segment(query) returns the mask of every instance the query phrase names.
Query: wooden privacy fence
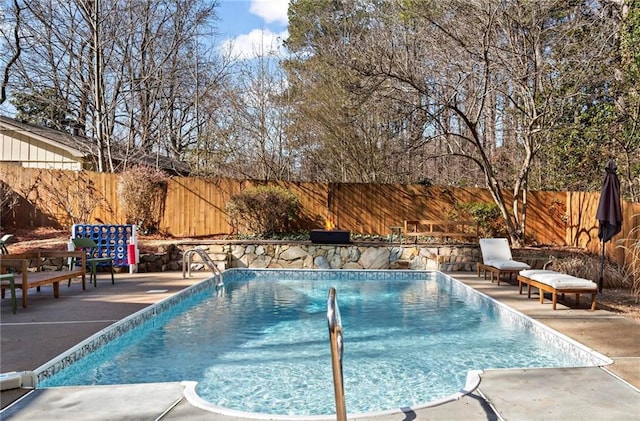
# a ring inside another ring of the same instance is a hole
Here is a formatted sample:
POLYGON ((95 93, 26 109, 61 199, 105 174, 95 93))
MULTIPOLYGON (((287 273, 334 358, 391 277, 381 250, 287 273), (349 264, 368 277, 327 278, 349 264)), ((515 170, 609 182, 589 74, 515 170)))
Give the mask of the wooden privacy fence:
MULTIPOLYGON (((567 219, 568 217, 566 244, 584 249, 600 255, 602 251, 602 244, 598 237, 598 223, 595 217, 600 197, 600 192, 567 192, 567 219)), ((636 268, 640 266, 640 217, 640 203, 634 203, 622 200, 621 204, 623 219, 622 230, 612 240, 605 244, 605 255, 610 259, 622 265, 629 265, 634 264, 636 268)))
MULTIPOLYGON (((248 188, 260 185, 279 186, 290 190, 300 199, 301 209, 299 231, 323 228, 327 219, 340 229, 349 230, 356 234, 375 235, 387 235, 391 226, 402 226, 404 220, 420 220, 469 219, 460 214, 460 204, 475 202, 493 203, 493 199, 487 189, 469 188, 429 187, 420 185, 342 183, 261 182, 254 180, 214 179, 176 177, 169 180, 159 230, 176 237, 202 237, 234 233, 225 207, 232 196, 248 188)), ((0 163, 0 179, 21 197, 20 204, 1 222, 3 226, 37 227, 57 225, 70 228, 73 223, 129 224, 119 200, 117 190, 119 174, 30 169, 0 163), (81 207, 90 204, 91 208, 86 211, 87 221, 69 221, 69 207, 81 207), (88 184, 91 189, 81 189, 88 184)), ((527 237, 540 244, 579 246, 598 253, 600 245, 597 235, 598 225, 595 216, 599 193, 553 192, 529 192, 527 196, 527 237)), ((624 239, 628 242, 638 241, 640 234, 637 229, 640 212, 640 204, 624 202, 623 207, 625 221, 624 230, 613 239, 624 239)), ((612 244, 607 246, 608 255, 622 263, 626 256, 612 244)), ((512 195, 505 193, 506 203, 512 203, 512 195)))

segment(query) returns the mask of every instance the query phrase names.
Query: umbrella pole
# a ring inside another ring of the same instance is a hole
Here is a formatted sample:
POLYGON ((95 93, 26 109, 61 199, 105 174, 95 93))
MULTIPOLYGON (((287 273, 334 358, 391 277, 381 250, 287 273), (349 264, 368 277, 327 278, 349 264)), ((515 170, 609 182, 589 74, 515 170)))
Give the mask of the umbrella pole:
POLYGON ((600 269, 600 275, 598 285, 598 292, 602 294, 604 279, 604 270, 605 250, 605 243, 606 242, 602 241, 602 249, 600 269))

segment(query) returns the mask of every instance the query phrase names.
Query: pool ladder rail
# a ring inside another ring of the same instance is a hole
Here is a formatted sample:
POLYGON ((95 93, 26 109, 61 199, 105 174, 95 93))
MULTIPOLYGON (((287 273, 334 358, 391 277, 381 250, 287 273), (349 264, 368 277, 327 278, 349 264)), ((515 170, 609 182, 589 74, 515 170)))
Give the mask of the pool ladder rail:
POLYGON ((338 305, 336 289, 332 286, 329 291, 327 302, 327 315, 329 334, 329 338, 332 360, 332 367, 336 408, 336 421, 347 421, 347 414, 346 410, 344 389, 343 382, 343 369, 342 365, 343 347, 343 333, 341 317, 338 305))
POLYGON ((183 278, 191 276, 191 269, 192 255, 197 254, 205 265, 209 268, 214 275, 217 275, 216 287, 223 286, 222 272, 208 254, 205 249, 198 247, 191 249, 187 250, 183 255, 183 260, 182 264, 183 268, 183 278))

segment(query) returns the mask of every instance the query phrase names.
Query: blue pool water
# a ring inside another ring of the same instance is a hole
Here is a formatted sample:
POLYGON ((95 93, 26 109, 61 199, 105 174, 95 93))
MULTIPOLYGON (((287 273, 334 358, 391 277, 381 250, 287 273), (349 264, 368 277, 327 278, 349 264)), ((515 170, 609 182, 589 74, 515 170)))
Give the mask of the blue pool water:
POLYGON ((583 351, 572 352, 563 340, 549 340, 549 334, 518 314, 491 303, 490 299, 437 272, 393 271, 247 271, 231 270, 224 273, 224 289, 217 292, 211 280, 206 288, 166 310, 43 380, 40 386, 95 385, 193 380, 198 382, 197 393, 212 404, 241 411, 273 414, 318 415, 333 414, 335 410, 326 310, 329 287, 336 287, 344 334, 344 386, 348 413, 371 412, 418 405, 451 395, 462 388, 468 371, 493 368, 593 366, 584 360, 583 351))

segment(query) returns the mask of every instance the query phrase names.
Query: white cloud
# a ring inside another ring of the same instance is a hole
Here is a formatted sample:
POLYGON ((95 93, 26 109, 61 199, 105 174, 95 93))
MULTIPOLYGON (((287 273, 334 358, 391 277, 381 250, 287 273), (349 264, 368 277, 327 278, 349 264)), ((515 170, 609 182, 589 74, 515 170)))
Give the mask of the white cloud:
POLYGON ((272 23, 278 23, 286 26, 288 22, 288 10, 289 0, 251 0, 250 12, 263 19, 267 24, 272 23))
POLYGON ((221 46, 222 50, 226 52, 230 52, 231 57, 242 59, 247 59, 269 55, 281 56, 285 53, 282 45, 283 41, 288 37, 288 31, 284 31, 275 33, 268 29, 255 29, 248 33, 240 35, 232 39, 225 40, 221 46))
POLYGON ((253 14, 263 21, 262 27, 258 29, 252 29, 250 32, 235 36, 233 39, 227 39, 220 44, 221 50, 232 57, 241 60, 254 58, 261 55, 269 55, 282 56, 286 53, 282 43, 288 36, 288 12, 289 0, 250 0, 249 9, 249 13, 253 14))

